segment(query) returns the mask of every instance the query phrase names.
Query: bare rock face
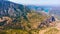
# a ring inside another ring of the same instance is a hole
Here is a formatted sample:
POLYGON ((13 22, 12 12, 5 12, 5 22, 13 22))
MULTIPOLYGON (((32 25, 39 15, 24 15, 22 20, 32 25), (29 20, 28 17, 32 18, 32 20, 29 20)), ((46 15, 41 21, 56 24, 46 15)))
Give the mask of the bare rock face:
POLYGON ((4 18, 2 19, 7 21, 7 25, 8 24, 12 22, 12 19, 9 17, 2 17, 4 18))

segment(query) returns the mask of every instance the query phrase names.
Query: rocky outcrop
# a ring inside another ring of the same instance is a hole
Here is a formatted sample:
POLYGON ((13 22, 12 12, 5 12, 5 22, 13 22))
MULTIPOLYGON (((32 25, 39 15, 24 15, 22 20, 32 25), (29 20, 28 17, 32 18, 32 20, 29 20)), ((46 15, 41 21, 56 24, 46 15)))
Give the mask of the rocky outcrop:
POLYGON ((52 17, 48 18, 42 22, 41 23, 39 26, 40 27, 48 27, 55 24, 54 21, 55 23, 55 17, 54 16, 50 16, 52 17))
POLYGON ((12 23, 12 19, 9 17, 3 17, 1 18, 0 19, 0 26, 6 25, 12 23))

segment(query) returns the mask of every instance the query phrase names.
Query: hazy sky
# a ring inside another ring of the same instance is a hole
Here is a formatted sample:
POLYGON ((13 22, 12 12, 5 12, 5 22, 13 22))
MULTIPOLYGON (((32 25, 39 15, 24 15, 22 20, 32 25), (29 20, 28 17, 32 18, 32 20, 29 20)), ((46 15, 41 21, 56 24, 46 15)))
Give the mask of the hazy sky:
POLYGON ((52 5, 59 6, 60 4, 60 0, 10 0, 10 1, 21 4, 30 5, 52 5))

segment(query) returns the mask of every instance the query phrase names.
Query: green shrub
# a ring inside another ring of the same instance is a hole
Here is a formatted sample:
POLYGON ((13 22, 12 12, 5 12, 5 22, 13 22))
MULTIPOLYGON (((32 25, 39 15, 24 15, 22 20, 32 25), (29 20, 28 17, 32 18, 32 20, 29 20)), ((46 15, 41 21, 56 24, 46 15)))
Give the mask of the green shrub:
POLYGON ((7 34, 7 32, 0 32, 0 34, 7 34))

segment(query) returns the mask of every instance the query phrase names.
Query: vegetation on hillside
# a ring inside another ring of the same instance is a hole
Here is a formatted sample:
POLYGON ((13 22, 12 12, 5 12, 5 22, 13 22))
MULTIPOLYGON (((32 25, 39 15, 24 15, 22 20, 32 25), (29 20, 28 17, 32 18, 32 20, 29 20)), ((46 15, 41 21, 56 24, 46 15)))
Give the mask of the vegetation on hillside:
POLYGON ((43 34, 56 34, 60 31, 56 28, 52 28, 50 29, 43 34))
POLYGON ((29 34, 31 33, 32 34, 36 33, 34 34, 38 34, 39 30, 38 31, 39 28, 38 27, 40 24, 46 17, 45 15, 41 15, 43 14, 36 12, 32 11, 29 13, 27 13, 26 18, 27 16, 27 21, 24 16, 23 18, 22 16, 18 18, 12 18, 4 17, 3 19, 7 20, 8 18, 8 21, 3 25, 0 27, 4 27, 0 29, 5 29, 1 32, 0 33, 8 33, 10 34, 11 30, 10 32, 9 30, 12 29, 12 32, 13 34, 14 32, 18 34, 18 33, 23 34, 27 33, 26 34, 30 33, 29 34), (9 31, 7 32, 6 32, 7 30, 9 31), (11 21, 12 19, 12 23, 11 21), (10 23, 9 24, 9 22, 10 22, 10 23), (14 31, 14 29, 15 29, 15 30, 14 31), (20 31, 20 29, 21 29, 21 30, 20 31), (25 33, 24 33, 24 32, 25 32, 25 33))

